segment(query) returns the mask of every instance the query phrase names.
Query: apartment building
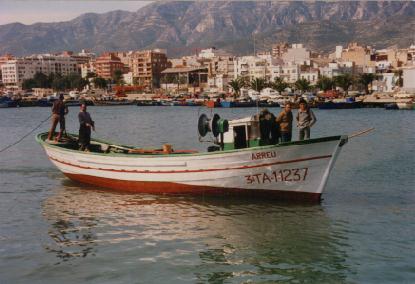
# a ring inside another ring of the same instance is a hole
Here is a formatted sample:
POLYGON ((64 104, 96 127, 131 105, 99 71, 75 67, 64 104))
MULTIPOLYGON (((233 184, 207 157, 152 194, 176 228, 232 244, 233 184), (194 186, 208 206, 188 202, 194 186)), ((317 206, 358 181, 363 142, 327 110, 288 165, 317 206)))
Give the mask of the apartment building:
POLYGON ((122 63, 119 57, 117 57, 115 53, 107 52, 102 54, 96 59, 95 66, 95 72, 99 78, 100 77, 101 77, 105 79, 112 79, 116 70, 120 70, 124 73, 125 72, 124 63, 122 63))
POLYGON ((279 43, 277 44, 273 44, 271 50, 271 54, 273 58, 281 58, 284 53, 286 53, 289 47, 290 46, 286 43, 279 43))
POLYGON ((276 77, 282 78, 285 82, 292 83, 293 83, 299 79, 300 70, 300 66, 291 62, 288 63, 279 65, 274 65, 270 66, 270 81, 274 81, 276 77))
POLYGON ((131 54, 131 70, 134 78, 135 84, 145 86, 149 88, 158 87, 160 86, 161 72, 171 66, 167 59, 166 51, 158 49, 153 50, 136 51, 131 54))
POLYGON ((356 65, 361 66, 373 66, 372 62, 371 61, 372 49, 369 47, 365 47, 361 46, 354 42, 355 43, 350 43, 347 48, 342 50, 341 55, 341 60, 344 61, 350 61, 355 63, 356 65))
POLYGON ((268 65, 269 65, 268 60, 264 59, 257 56, 245 56, 234 59, 234 78, 242 77, 247 78, 251 80, 255 78, 269 78, 270 76, 268 65))
POLYGON ((315 68, 306 68, 302 67, 300 70, 299 78, 308 80, 312 85, 316 84, 319 77, 319 70, 315 68))
POLYGON ((21 86, 24 80, 33 78, 36 73, 40 72, 46 75, 53 73, 58 73, 62 75, 66 75, 78 72, 77 64, 76 60, 70 57, 60 55, 56 56, 47 54, 45 55, 35 55, 27 57, 10 60, 5 63, 1 66, 3 84, 10 86, 21 86))
POLYGON ((287 62, 292 62, 296 64, 309 64, 310 60, 310 51, 307 50, 303 45, 304 44, 292 44, 290 48, 289 48, 282 54, 281 58, 282 58, 284 62, 289 63, 287 62))

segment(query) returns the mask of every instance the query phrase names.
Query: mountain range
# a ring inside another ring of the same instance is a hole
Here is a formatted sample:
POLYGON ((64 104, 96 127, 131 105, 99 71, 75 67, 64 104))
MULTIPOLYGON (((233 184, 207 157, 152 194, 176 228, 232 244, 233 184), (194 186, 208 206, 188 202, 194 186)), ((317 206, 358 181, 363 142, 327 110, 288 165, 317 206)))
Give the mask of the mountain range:
POLYGON ((154 2, 134 12, 122 11, 118 10, 102 14, 88 13, 66 22, 46 23, 37 23, 30 25, 15 23, 0 25, 0 54, 9 53, 19 56, 37 53, 57 52, 64 50, 78 51, 85 49, 99 53, 105 51, 123 51, 154 48, 166 48, 170 57, 193 53, 202 48, 212 47, 221 48, 238 55, 253 54, 254 44, 257 50, 269 49, 272 43, 284 41, 290 43, 301 42, 313 50, 326 52, 334 49, 334 46, 354 41, 380 48, 396 45, 403 47, 415 42, 415 2, 387 1, 334 1, 330 2, 310 1, 305 2, 291 1, 259 2, 237 1, 182 1, 178 2, 154 2))

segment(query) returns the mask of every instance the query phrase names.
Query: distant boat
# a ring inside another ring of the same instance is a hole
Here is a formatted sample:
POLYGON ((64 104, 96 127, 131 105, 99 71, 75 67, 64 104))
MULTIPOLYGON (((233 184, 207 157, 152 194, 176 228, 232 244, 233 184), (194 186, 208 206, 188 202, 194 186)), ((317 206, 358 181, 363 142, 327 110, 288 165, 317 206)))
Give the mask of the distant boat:
POLYGON ((257 104, 253 101, 226 101, 224 100, 220 102, 222 108, 234 108, 251 107, 255 107, 256 105, 257 104))
POLYGON ((128 100, 94 100, 93 103, 96 106, 115 106, 130 105, 134 103, 128 100))
POLYGON ((385 109, 390 110, 395 110, 399 109, 396 103, 388 103, 386 104, 385 105, 385 109))
POLYGON ((269 101, 270 100, 266 101, 260 101, 258 105, 258 106, 262 108, 263 107, 280 107, 280 104, 277 102, 269 101))
POLYGON ((409 93, 399 93, 395 95, 396 104, 399 109, 402 110, 414 110, 415 108, 415 94, 409 93))
POLYGON ((69 107, 74 106, 79 106, 81 105, 81 101, 74 99, 70 99, 72 100, 67 100, 65 101, 65 105, 69 107))
POLYGON ((361 102, 334 102, 330 101, 328 102, 320 103, 316 106, 320 109, 350 109, 361 108, 363 107, 363 103, 361 102))
POLYGON ((403 110, 415 110, 415 101, 410 101, 406 102, 397 102, 396 104, 398 108, 398 109, 403 110))
POLYGON ((37 106, 44 107, 51 107, 53 105, 54 99, 52 99, 42 98, 37 101, 37 106))
POLYGON ((5 96, 1 97, 0 98, 0 108, 13 108, 18 106, 17 101, 13 100, 11 98, 7 97, 3 97, 5 96))
POLYGON ((139 100, 141 101, 137 101, 136 104, 138 106, 159 106, 162 104, 158 101, 150 100, 139 100))

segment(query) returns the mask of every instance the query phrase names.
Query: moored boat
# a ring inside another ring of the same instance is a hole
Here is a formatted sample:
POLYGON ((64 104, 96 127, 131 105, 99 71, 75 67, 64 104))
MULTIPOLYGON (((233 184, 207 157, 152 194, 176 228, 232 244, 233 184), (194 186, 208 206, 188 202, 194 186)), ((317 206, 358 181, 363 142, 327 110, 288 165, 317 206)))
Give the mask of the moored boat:
POLYGON ((319 109, 348 109, 361 108, 363 107, 363 103, 361 102, 354 102, 356 101, 348 102, 339 102, 327 101, 329 102, 320 103, 317 105, 319 109))
POLYGON ((11 99, 7 97, 0 97, 0 108, 13 108, 18 106, 17 101, 11 99))
POLYGON ((44 148, 49 159, 69 178, 88 184, 119 190, 144 193, 165 194, 227 194, 264 196, 270 198, 311 200, 319 201, 331 171, 342 146, 347 142, 348 136, 333 136, 267 146, 260 138, 260 122, 254 117, 230 121, 224 120, 215 115, 213 119, 209 120, 202 116, 199 120, 199 132, 203 137, 210 130, 217 139, 218 145, 209 147, 207 152, 200 152, 184 150, 171 150, 169 146, 164 149, 142 149, 131 146, 119 145, 96 139, 92 141, 91 152, 79 152, 76 138, 56 143, 47 140, 47 133, 37 134, 37 140, 44 148))

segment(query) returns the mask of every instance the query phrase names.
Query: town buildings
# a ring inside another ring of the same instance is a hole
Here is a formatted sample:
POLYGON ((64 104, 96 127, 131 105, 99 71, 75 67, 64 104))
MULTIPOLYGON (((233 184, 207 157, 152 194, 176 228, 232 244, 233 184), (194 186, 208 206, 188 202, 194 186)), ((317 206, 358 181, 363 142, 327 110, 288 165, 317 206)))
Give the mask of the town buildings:
POLYGON ((1 66, 2 74, 2 81, 5 86, 12 86, 21 87, 24 80, 33 78, 36 73, 40 72, 46 75, 53 73, 58 73, 62 75, 66 75, 78 72, 78 68, 76 60, 74 58, 60 55, 56 56, 54 55, 46 54, 44 55, 36 55, 9 60, 1 66))
POLYGON ((93 54, 84 50, 78 54, 68 51, 57 54, 34 55, 20 58, 16 58, 11 55, 0 56, 0 66, 2 82, 6 86, 19 88, 24 80, 32 78, 36 72, 41 72, 47 75, 51 73, 58 73, 65 75, 72 73, 79 73, 85 78, 94 75, 110 80, 114 79, 115 71, 120 70, 123 84, 143 87, 148 90, 155 90, 159 87, 192 91, 202 91, 229 92, 229 81, 239 78, 243 78, 248 81, 257 78, 273 81, 277 78, 281 78, 288 83, 294 83, 299 79, 308 80, 312 85, 317 83, 320 77, 333 78, 342 74, 350 74, 355 77, 362 73, 377 73, 377 79, 373 84, 373 90, 390 92, 398 89, 402 82, 399 78, 403 77, 404 87, 411 89, 414 81, 412 68, 415 64, 415 45, 405 48, 390 47, 382 49, 378 49, 353 43, 346 46, 336 46, 332 54, 324 55, 310 50, 301 43, 290 44, 278 43, 270 48, 249 56, 235 56, 226 51, 214 48, 201 49, 198 53, 177 58, 168 59, 165 50, 156 49, 150 50, 107 52, 97 57, 93 54))
POLYGON ((105 79, 112 79, 114 76, 116 70, 120 70, 123 74, 125 72, 124 63, 122 63, 119 57, 117 57, 115 53, 109 52, 107 52, 102 54, 96 59, 94 67, 96 75, 105 79))
POLYGON ((170 67, 165 50, 156 49, 152 50, 148 50, 138 51, 132 52, 131 57, 131 61, 130 65, 135 84, 143 86, 150 88, 158 87, 160 86, 161 72, 167 68, 170 67))

